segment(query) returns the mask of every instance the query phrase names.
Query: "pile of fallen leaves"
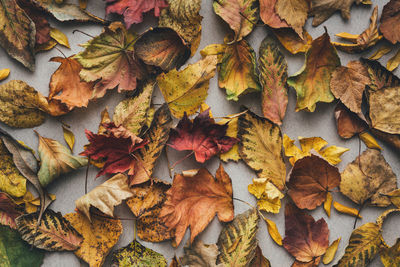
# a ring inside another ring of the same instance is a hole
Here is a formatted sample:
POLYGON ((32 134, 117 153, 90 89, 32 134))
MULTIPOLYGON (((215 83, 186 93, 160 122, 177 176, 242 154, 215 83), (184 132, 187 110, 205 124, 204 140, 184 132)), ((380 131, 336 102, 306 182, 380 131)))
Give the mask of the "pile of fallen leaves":
MULTIPOLYGON (((86 11, 87 0, 80 0, 78 6, 62 0, 0 0, 0 45, 9 55, 31 71, 35 69, 35 54, 52 49, 58 45, 69 47, 67 36, 49 24, 49 17, 61 22, 102 24, 104 28, 101 34, 90 39, 79 54, 49 59, 60 64, 50 79, 47 98, 20 79, 0 83, 0 122, 12 127, 29 128, 41 125, 48 116, 58 117, 105 96, 109 89, 127 93, 127 97, 117 105, 111 118, 107 110, 103 111, 97 133, 85 129, 88 143, 77 157, 73 152, 75 137, 67 125, 62 125, 67 146, 36 133, 39 141, 38 153, 0 128, 0 266, 41 266, 45 251, 70 251, 91 266, 101 266, 123 232, 122 219, 113 215, 115 206, 126 204, 132 212, 135 222, 135 239, 127 246, 116 250, 112 256, 113 266, 168 266, 164 256, 140 244, 138 240, 157 242, 169 240, 174 248, 180 245, 186 232, 190 228, 190 237, 182 256, 173 258, 169 266, 271 266, 258 245, 256 234, 261 223, 266 223, 270 237, 296 259, 292 266, 316 266, 333 262, 341 238, 330 242, 328 225, 323 218, 316 221, 308 212, 321 206, 329 217, 332 209, 361 219, 361 208, 368 206, 387 208, 380 217, 355 229, 343 254, 335 266, 366 266, 379 254, 385 267, 400 266, 400 239, 390 248, 382 237, 383 223, 389 214, 400 211, 400 191, 395 174, 381 153, 381 148, 375 138, 384 141, 398 152, 400 148, 400 79, 391 72, 400 64, 400 50, 384 67, 376 60, 391 51, 400 39, 400 0, 390 0, 384 7, 379 20, 377 6, 372 11, 369 27, 359 34, 341 33, 336 35, 348 43, 332 42, 327 31, 315 40, 303 29, 306 19, 313 17, 312 26, 318 26, 339 10, 344 20, 349 18, 352 5, 373 5, 367 0, 213 0, 213 11, 232 29, 221 44, 212 44, 199 51, 203 59, 184 67, 186 61, 196 53, 201 39, 201 0, 105 0, 106 18, 119 18, 121 22, 102 19, 86 11), (296 111, 314 112, 318 102, 336 102, 334 116, 340 137, 347 139, 357 136, 368 147, 340 172, 336 166, 347 149, 329 144, 321 137, 298 138, 300 147, 281 130, 287 107, 289 86, 297 92, 296 111), (91 164, 99 169, 97 176, 109 177, 104 183, 92 189, 75 201, 75 212, 63 215, 49 208, 56 197, 45 189, 66 174, 91 164), (226 90, 226 99, 236 101, 245 94, 253 93, 255 99, 261 97, 262 117, 245 107, 238 113, 215 119, 206 102, 210 80, 217 72, 219 87, 226 90), (243 214, 234 214, 234 201, 244 201, 233 197, 232 180, 221 162, 242 161, 257 174, 247 189, 258 202, 243 214), (215 174, 203 167, 175 174, 171 182, 152 176, 157 160, 167 147, 170 154, 173 150, 187 151, 186 156, 169 167, 171 173, 176 165, 186 160, 194 160, 201 164, 217 156, 221 163, 215 174), (355 54, 369 49, 384 39, 388 40, 369 59, 361 58, 342 67, 337 50, 355 54), (223 225, 216 244, 204 244, 198 237, 216 216, 223 225), (283 48, 293 54, 305 52, 305 64, 299 72, 289 78, 283 48), (261 43, 258 58, 246 38, 257 25, 266 25, 270 33, 261 43), (159 24, 139 34, 132 31, 131 24, 142 23, 144 12, 152 12, 159 24), (281 237, 276 224, 268 215, 281 212, 281 200, 286 197, 285 238, 281 237), (339 192, 359 206, 358 210, 333 200, 339 192), (162 105, 152 102, 153 91, 158 88, 166 101, 162 105), (27 191, 27 180, 37 192, 27 191)), ((0 73, 0 80, 6 79, 10 71, 4 68, 0 73)))

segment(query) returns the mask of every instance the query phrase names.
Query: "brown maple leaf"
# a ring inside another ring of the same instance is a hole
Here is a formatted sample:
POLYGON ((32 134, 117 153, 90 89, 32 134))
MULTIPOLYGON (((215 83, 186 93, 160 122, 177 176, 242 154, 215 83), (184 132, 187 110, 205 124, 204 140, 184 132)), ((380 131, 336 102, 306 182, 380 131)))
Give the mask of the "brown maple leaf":
POLYGON ((202 232, 215 216, 216 214, 221 222, 227 222, 233 220, 234 216, 234 212, 232 198, 232 186, 230 177, 224 170, 221 164, 216 174, 216 180, 206 169, 202 168, 194 176, 189 176, 182 174, 177 174, 173 181, 172 187, 166 192, 167 198, 161 211, 159 216, 170 230, 175 230, 175 240, 178 246, 184 235, 187 228, 190 227, 191 233, 191 243, 197 235, 202 232))

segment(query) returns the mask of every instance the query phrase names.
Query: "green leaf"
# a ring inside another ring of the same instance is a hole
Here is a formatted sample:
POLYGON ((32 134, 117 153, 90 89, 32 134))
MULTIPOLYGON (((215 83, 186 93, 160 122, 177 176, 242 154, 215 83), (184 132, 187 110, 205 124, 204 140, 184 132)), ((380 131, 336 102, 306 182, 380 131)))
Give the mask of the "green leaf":
POLYGON ((117 267, 126 267, 135 266, 139 267, 150 266, 165 267, 167 266, 167 262, 163 255, 145 247, 135 240, 126 246, 114 252, 113 257, 113 266, 117 267))
POLYGON ((68 221, 64 218, 60 212, 55 212, 49 209, 44 212, 41 224, 37 227, 37 223, 38 213, 33 213, 21 216, 16 219, 18 230, 24 240, 35 247, 50 251, 74 251, 79 248, 83 240, 82 236, 74 229, 68 221))
POLYGON ((259 217, 256 209, 254 208, 241 214, 237 215, 233 221, 226 224, 226 225, 222 230, 218 239, 217 245, 218 245, 220 252, 217 259, 217 264, 221 263, 224 266, 229 267, 233 266, 238 267, 248 267, 255 255, 258 242, 256 238, 256 234, 258 229, 258 225, 259 217))
POLYGON ((37 249, 33 249, 24 241, 20 237, 18 232, 9 228, 5 226, 0 226, 0 266, 5 267, 40 267, 43 261, 44 255, 43 251, 37 249))
POLYGON ((41 165, 38 174, 39 180, 42 186, 45 187, 49 184, 55 179, 62 175, 70 172, 79 168, 87 165, 87 159, 83 157, 77 157, 72 155, 70 150, 66 147, 62 145, 58 142, 52 139, 42 137, 37 133, 39 140, 39 145, 38 150, 41 161, 41 165))

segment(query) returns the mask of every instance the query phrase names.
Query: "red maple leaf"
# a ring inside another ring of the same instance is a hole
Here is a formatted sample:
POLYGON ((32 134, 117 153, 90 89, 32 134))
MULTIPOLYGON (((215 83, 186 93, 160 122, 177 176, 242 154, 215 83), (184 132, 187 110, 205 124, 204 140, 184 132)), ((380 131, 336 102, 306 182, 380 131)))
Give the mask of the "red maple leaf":
POLYGON ((215 124, 214 120, 209 115, 209 110, 206 110, 198 115, 192 122, 188 117, 186 113, 175 129, 171 129, 169 141, 168 145, 173 148, 180 151, 185 150, 193 150, 197 162, 203 163, 214 155, 227 152, 231 149, 233 145, 237 143, 238 139, 226 136, 226 133, 228 126, 227 124, 223 125, 215 124))
POLYGON ((136 163, 136 159, 133 154, 133 152, 145 146, 148 142, 137 137, 134 139, 130 136, 123 137, 114 135, 111 124, 104 125, 108 131, 107 134, 96 134, 88 130, 85 130, 86 135, 90 143, 80 155, 87 156, 94 160, 104 160, 104 165, 96 177, 106 174, 124 173, 127 170, 129 175, 133 175, 135 170, 136 163))
POLYGON ((160 15, 161 9, 168 6, 165 0, 106 0, 107 5, 106 10, 107 15, 111 13, 116 13, 123 16, 126 27, 128 28, 135 23, 139 23, 143 21, 143 16, 142 14, 151 10, 154 9, 154 14, 157 18, 160 15))

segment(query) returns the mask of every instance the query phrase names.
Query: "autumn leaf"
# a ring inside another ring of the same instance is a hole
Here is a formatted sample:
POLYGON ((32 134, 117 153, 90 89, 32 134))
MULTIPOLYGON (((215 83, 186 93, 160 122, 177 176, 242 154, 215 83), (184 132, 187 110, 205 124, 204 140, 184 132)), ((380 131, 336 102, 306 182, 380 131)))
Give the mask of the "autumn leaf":
POLYGON ((53 74, 50 81, 50 86, 49 99, 57 99, 64 103, 71 109, 74 107, 87 107, 89 101, 93 96, 93 89, 94 83, 82 81, 79 74, 82 69, 82 67, 79 62, 72 57, 67 58, 57 57, 53 57, 49 61, 62 63, 59 67, 53 74))
POLYGON ((282 134, 280 128, 267 119, 260 117, 246 109, 248 111, 239 117, 239 128, 238 137, 240 141, 239 144, 239 150, 241 158, 245 161, 247 165, 255 171, 258 177, 263 178, 268 178, 278 189, 283 190, 285 184, 286 168, 282 156, 282 134))
POLYGON ((323 257, 323 263, 326 265, 332 262, 336 254, 341 238, 339 236, 339 238, 332 242, 327 249, 324 256, 323 257))
POLYGON ((248 210, 245 212, 236 216, 232 222, 226 224, 222 230, 218 238, 217 244, 219 248, 220 252, 217 259, 217 264, 220 264, 225 267, 235 266, 236 267, 244 267, 249 265, 255 256, 258 243, 256 237, 258 226, 259 217, 256 209, 254 208, 248 210))
POLYGON ((42 137, 37 133, 39 141, 38 151, 41 162, 40 168, 38 174, 39 180, 42 186, 45 187, 57 178, 64 174, 68 173, 79 168, 87 165, 87 159, 85 158, 73 156, 68 148, 62 145, 58 141, 51 139, 42 137))
POLYGON ((209 109, 199 114, 192 122, 186 115, 181 119, 176 128, 171 130, 168 145, 173 148, 180 151, 185 150, 191 150, 198 162, 203 163, 215 155, 228 152, 238 141, 236 138, 226 136, 228 125, 220 125, 215 123, 213 119, 209 117, 209 109))
POLYGON ((172 70, 167 73, 160 74, 157 78, 158 85, 174 117, 181 118, 184 116, 185 112, 189 115, 194 114, 207 97, 209 85, 209 80, 214 76, 217 62, 217 56, 207 56, 206 58, 188 66, 182 71, 172 70))
POLYGON ((267 212, 278 213, 280 209, 281 205, 281 200, 285 195, 279 191, 274 185, 265 178, 259 178, 257 179, 253 179, 253 184, 248 185, 248 191, 252 194, 257 198, 257 205, 259 209, 267 212))
POLYGON ((261 89, 258 80, 256 69, 256 56, 254 50, 246 40, 241 40, 240 42, 236 42, 227 46, 219 66, 219 70, 218 83, 220 88, 225 88, 228 100, 233 100, 237 101, 239 97, 245 94, 256 91, 261 91, 261 89))
POLYGON ((390 134, 374 129, 370 129, 371 133, 375 136, 381 140, 385 142, 391 146, 396 149, 400 149, 400 135, 396 135, 390 134))
POLYGON ((345 253, 336 265, 334 265, 335 267, 356 266, 367 266, 375 257, 380 250, 383 244, 383 240, 381 232, 379 225, 375 223, 369 222, 354 230, 350 236, 349 243, 345 250, 345 253))
POLYGON ((264 221, 266 222, 268 231, 270 236, 274 241, 274 242, 280 246, 282 246, 282 238, 276 225, 275 222, 264 217, 264 221))
POLYGON ((63 125, 63 127, 62 125, 64 139, 71 151, 71 152, 73 151, 73 147, 75 143, 75 137, 72 131, 67 128, 67 127, 63 125))
POLYGON ((378 6, 376 6, 371 16, 371 22, 368 28, 359 35, 354 35, 343 33, 336 34, 336 36, 340 37, 352 43, 352 44, 333 42, 332 44, 338 49, 350 53, 358 53, 363 51, 375 45, 383 37, 379 33, 377 25, 378 23, 378 6))
POLYGON ((215 244, 205 244, 200 240, 195 240, 195 242, 190 245, 190 241, 184 248, 184 256, 180 259, 182 265, 193 267, 202 267, 206 266, 213 267, 222 267, 222 264, 216 264, 217 257, 219 253, 218 246, 215 244))
MULTIPOLYGON (((240 115, 238 114, 234 114, 229 116, 228 116, 217 122, 217 124, 222 125, 228 125, 227 131, 226 132, 226 136, 234 138, 237 138, 238 132, 238 119, 240 115)), ((227 162, 230 160, 237 162, 240 160, 239 149, 238 143, 236 143, 228 152, 220 154, 220 159, 225 162, 227 162)))
POLYGON ((325 211, 328 216, 329 218, 331 214, 331 212, 332 205, 333 199, 332 194, 329 192, 328 191, 326 198, 324 202, 324 206, 323 207, 325 211))
POLYGON ((20 266, 40 267, 42 265, 44 256, 44 251, 33 248, 20 238, 20 234, 16 231, 9 228, 5 226, 0 226, 0 255, 2 256, 0 260, 0 265, 5 267, 20 266))
POLYGON ((381 16, 380 21, 380 25, 379 29, 385 38, 393 44, 395 44, 400 41, 399 28, 400 12, 399 14, 400 7, 400 3, 396 0, 390 0, 384 7, 381 16))
POLYGON ((362 216, 358 213, 361 213, 356 209, 349 207, 346 206, 340 203, 335 201, 333 204, 335 210, 341 213, 347 214, 362 219, 362 216))
POLYGON ((382 45, 372 54, 372 55, 368 57, 368 59, 373 60, 378 60, 385 55, 391 52, 392 50, 392 46, 390 44, 386 44, 386 43, 382 45))
POLYGON ((91 222, 90 207, 95 207, 101 211, 105 214, 114 217, 114 207, 122 203, 122 201, 133 196, 129 189, 127 178, 127 176, 123 174, 117 174, 103 183, 95 187, 95 188, 85 195, 76 200, 75 202, 77 209, 83 213, 91 222))
POLYGON ((0 72, 0 81, 7 79, 10 73, 10 69, 1 69, 0 72))
POLYGON ((123 16, 126 28, 130 28, 132 24, 136 24, 143 21, 143 14, 150 11, 154 9, 154 16, 158 17, 162 8, 169 6, 165 0, 153 0, 149 1, 145 0, 107 0, 106 3, 107 4, 106 9, 106 15, 113 13, 119 14, 119 15, 123 16))
POLYGON ((272 28, 285 28, 289 27, 289 26, 284 19, 283 21, 278 14, 276 12, 275 7, 277 0, 260 0, 260 17, 263 22, 267 25, 272 28))
POLYGON ((12 198, 7 194, 3 192, 0 192, 0 224, 3 225, 8 226, 13 229, 16 229, 17 227, 15 220, 15 219, 23 214, 21 210, 12 198))
POLYGON ((263 88, 262 97, 262 108, 264 117, 279 125, 281 125, 286 112, 286 108, 288 103, 287 86, 286 82, 287 80, 287 64, 283 54, 275 41, 270 37, 266 37, 261 44, 259 52, 259 62, 260 82, 263 88))
POLYGON ((281 19, 285 20, 290 27, 294 29, 297 34, 303 39, 303 27, 306 21, 308 16, 309 4, 307 0, 276 0, 275 10, 281 19))
POLYGON ((384 207, 390 205, 390 200, 385 194, 397 189, 396 175, 393 172, 391 168, 384 158, 380 151, 373 149, 367 149, 351 163, 349 163, 341 174, 342 179, 340 185, 340 192, 349 198, 358 205, 362 205, 368 200, 370 200, 370 204, 375 206, 384 207))
POLYGON ((291 171, 289 181, 287 185, 288 187, 288 193, 298 208, 312 210, 321 205, 326 199, 328 192, 340 184, 340 174, 337 168, 331 165, 323 159, 315 155, 311 155, 298 160, 294 165, 291 171))
POLYGON ((357 113, 361 113, 361 107, 363 94, 365 87, 371 83, 367 68, 359 61, 350 61, 347 65, 347 67, 342 66, 337 68, 332 74, 330 85, 331 90, 333 94, 336 98, 340 99, 343 104, 353 112, 357 113))
POLYGON ((119 92, 124 91, 131 91, 135 89, 138 81, 144 76, 144 68, 141 63, 134 58, 133 46, 137 36, 133 31, 127 30, 120 22, 114 22, 109 26, 104 28, 102 33, 85 44, 81 45, 86 49, 73 57, 83 66, 79 76, 85 81, 90 82, 98 81, 94 88, 93 97, 98 98, 103 97, 107 90, 117 87, 119 92))
POLYGON ((382 148, 375 139, 372 135, 367 132, 362 132, 364 133, 360 133, 359 136, 360 140, 362 140, 367 147, 370 148, 381 150, 382 150, 382 148))
POLYGON ((394 56, 389 59, 387 63, 387 68, 389 71, 393 71, 394 70, 399 66, 400 62, 400 49, 399 49, 394 56))
POLYGON ((179 245, 185 233, 186 229, 190 226, 191 234, 191 244, 198 234, 202 232, 215 216, 218 215, 218 219, 223 222, 228 222, 232 220, 234 216, 232 197, 232 186, 230 178, 223 169, 222 164, 216 174, 216 179, 205 169, 201 169, 193 176, 186 176, 182 174, 177 174, 173 181, 172 187, 166 192, 167 198, 163 206, 159 216, 170 230, 175 229, 175 242, 179 245))
POLYGON ((70 48, 70 43, 69 45, 68 37, 61 31, 55 28, 51 28, 50 30, 50 34, 51 38, 57 42, 59 44, 68 48, 70 48))
POLYGON ((283 47, 291 53, 294 54, 305 52, 309 49, 313 40, 311 36, 308 32, 304 30, 303 35, 303 39, 301 39, 293 29, 289 28, 282 28, 280 29, 273 29, 272 31, 275 36, 280 42, 283 47))
POLYGON ((172 120, 170 112, 166 104, 164 104, 158 109, 154 115, 154 118, 149 128, 143 138, 149 142, 135 152, 135 158, 137 162, 136 167, 134 174, 129 177, 129 182, 130 186, 141 183, 145 182, 151 178, 155 165, 157 160, 161 154, 168 140, 170 132, 172 120))
MULTIPOLYGON (((31 192, 27 190, 25 194, 22 198, 15 199, 15 203, 16 203, 19 205, 24 205, 25 212, 28 213, 33 213, 37 212, 41 205, 40 197, 35 197, 31 192)), ((56 200, 56 195, 52 194, 46 194, 48 198, 52 201, 56 200)))
POLYGON ((86 217, 86 216, 80 213, 69 213, 64 216, 70 223, 84 238, 80 248, 73 253, 86 262, 92 267, 101 267, 105 259, 105 258, 112 248, 118 241, 123 229, 122 224, 120 220, 94 216, 91 223, 86 217))
POLYGON ((168 229, 159 217, 162 206, 166 199, 166 192, 172 185, 161 180, 153 178, 152 180, 133 187, 131 189, 133 196, 126 201, 126 203, 136 218, 136 225, 138 237, 143 241, 152 242, 159 242, 171 239, 174 235, 173 231, 169 231, 168 229))
POLYGON ((385 87, 395 87, 400 85, 400 79, 395 75, 380 64, 378 61, 361 58, 361 61, 366 68, 367 66, 367 70, 370 77, 371 83, 367 85, 371 88, 371 89, 376 91, 381 89, 385 87))
POLYGON ((396 243, 392 246, 388 248, 384 248, 380 253, 381 262, 382 262, 385 267, 399 266, 400 264, 400 239, 399 237, 396 241, 396 243))
POLYGON ((169 71, 173 69, 179 69, 187 60, 190 56, 190 50, 181 37, 171 28, 154 28, 146 32, 140 36, 134 45, 135 56, 148 65, 159 67, 165 71, 169 71))
POLYGON ((144 246, 134 239, 131 243, 124 247, 117 250, 113 253, 113 257, 112 262, 114 267, 121 266, 150 266, 167 267, 167 262, 163 255, 144 246))
POLYGON ((14 0, 3 0, 0 9, 0 46, 2 46, 9 55, 18 61, 31 71, 35 70, 35 58, 34 54, 35 38, 35 31, 36 33, 35 25, 22 8, 20 8, 14 0))
POLYGON ((329 35, 325 32, 323 35, 313 41, 310 48, 306 53, 306 61, 304 66, 299 72, 288 78, 288 84, 296 90, 297 94, 297 100, 296 111, 302 110, 304 109, 311 112, 315 110, 317 102, 331 102, 335 99, 330 90, 330 85, 331 75, 336 68, 340 65, 340 60, 335 49, 330 42, 329 35))
POLYGON ((345 105, 340 102, 336 106, 334 112, 336 123, 337 129, 339 136, 345 139, 348 139, 365 131, 368 129, 368 126, 365 121, 364 121, 353 112, 348 109, 345 105))
POLYGON ((329 245, 329 230, 327 224, 323 218, 317 221, 315 221, 313 217, 295 207, 293 204, 287 203, 285 210, 285 237, 283 241, 283 245, 286 250, 299 261, 304 262, 309 262, 325 253, 329 245))
POLYGON ((251 33, 253 29, 259 18, 259 11, 258 2, 254 0, 214 0, 213 3, 214 12, 224 20, 234 32, 235 36, 234 40, 235 42, 240 41, 244 37, 251 33))
POLYGON ((22 238, 28 243, 38 248, 50 251, 74 251, 78 249, 83 241, 82 237, 70 224, 62 215, 60 212, 55 212, 49 209, 44 212, 41 222, 37 228, 37 223, 38 213, 29 214, 18 217, 16 221, 19 233, 20 233, 22 238))

